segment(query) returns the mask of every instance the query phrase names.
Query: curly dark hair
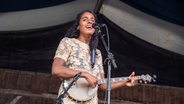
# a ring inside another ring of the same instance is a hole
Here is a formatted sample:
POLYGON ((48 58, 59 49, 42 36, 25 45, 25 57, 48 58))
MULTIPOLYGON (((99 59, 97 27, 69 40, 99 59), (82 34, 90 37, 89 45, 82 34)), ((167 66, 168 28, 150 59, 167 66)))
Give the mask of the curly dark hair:
POLYGON ((97 17, 95 13, 89 10, 85 10, 77 14, 75 21, 72 27, 66 32, 65 37, 72 38, 78 38, 80 33, 80 32, 77 28, 77 27, 79 24, 81 18, 84 13, 88 12, 92 14, 93 14, 93 15, 95 18, 96 23, 98 21, 97 17))

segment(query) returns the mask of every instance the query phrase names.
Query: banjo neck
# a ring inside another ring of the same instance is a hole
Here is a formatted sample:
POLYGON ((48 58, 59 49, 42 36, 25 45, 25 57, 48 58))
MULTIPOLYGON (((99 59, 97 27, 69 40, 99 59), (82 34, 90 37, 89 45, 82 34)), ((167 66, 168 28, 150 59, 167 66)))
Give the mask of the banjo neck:
MULTIPOLYGON (((110 80, 112 83, 115 82, 126 81, 130 80, 129 77, 119 77, 115 78, 111 78, 110 80)), ((107 83, 107 77, 106 79, 102 79, 98 80, 98 84, 102 84, 107 83)))
MULTIPOLYGON (((112 83, 115 82, 125 81, 129 81, 131 79, 128 77, 117 77, 115 78, 110 78, 110 80, 112 83)), ((98 80, 98 84, 102 84, 107 83, 107 78, 103 79, 98 80)), ((136 76, 138 80, 141 79, 143 79, 142 76, 136 76)))

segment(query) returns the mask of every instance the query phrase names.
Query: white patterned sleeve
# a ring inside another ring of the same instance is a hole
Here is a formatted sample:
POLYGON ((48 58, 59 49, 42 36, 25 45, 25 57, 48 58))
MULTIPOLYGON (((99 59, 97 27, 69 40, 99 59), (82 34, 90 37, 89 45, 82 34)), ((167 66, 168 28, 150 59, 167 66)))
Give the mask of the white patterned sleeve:
POLYGON ((70 49, 69 38, 63 38, 60 42, 55 53, 54 59, 55 58, 61 58, 66 62, 70 54, 70 49))

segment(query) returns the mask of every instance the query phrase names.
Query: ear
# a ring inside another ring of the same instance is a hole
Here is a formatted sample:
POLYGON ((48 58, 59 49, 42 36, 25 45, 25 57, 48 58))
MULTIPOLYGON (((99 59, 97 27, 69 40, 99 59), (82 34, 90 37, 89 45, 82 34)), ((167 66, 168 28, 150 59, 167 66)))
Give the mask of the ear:
POLYGON ((77 26, 77 30, 79 30, 79 26, 77 26))

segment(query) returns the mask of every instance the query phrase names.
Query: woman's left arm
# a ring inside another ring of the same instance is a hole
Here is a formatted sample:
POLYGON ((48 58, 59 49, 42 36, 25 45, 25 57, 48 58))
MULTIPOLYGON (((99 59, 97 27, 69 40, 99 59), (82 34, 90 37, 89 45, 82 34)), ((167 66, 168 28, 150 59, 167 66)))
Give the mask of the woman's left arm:
MULTIPOLYGON (((111 90, 117 89, 122 87, 125 86, 131 87, 137 85, 137 77, 133 75, 135 75, 135 72, 132 72, 130 76, 128 77, 130 77, 130 81, 124 81, 111 83, 111 90)), ((104 91, 106 91, 107 87, 107 84, 106 83, 104 84, 99 85, 99 90, 104 91)), ((104 79, 105 78, 103 73, 102 75, 101 73, 101 78, 104 79)))

